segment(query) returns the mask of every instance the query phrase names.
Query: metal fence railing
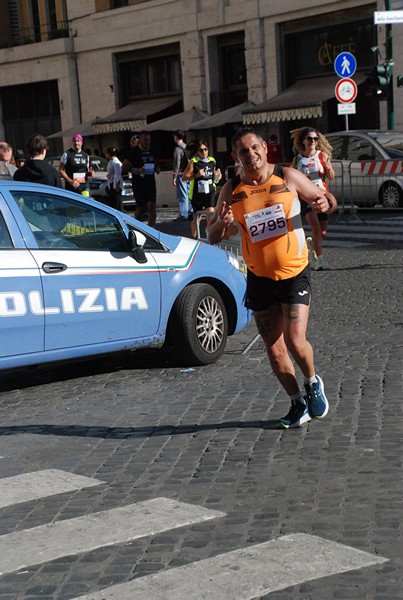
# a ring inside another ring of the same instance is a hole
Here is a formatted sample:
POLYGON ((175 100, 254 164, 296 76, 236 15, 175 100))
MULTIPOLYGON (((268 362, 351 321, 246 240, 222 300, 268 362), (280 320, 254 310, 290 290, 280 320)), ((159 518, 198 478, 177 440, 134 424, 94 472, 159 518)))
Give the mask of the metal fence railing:
POLYGON ((403 160, 363 161, 346 161, 332 160, 332 165, 335 171, 336 177, 329 185, 329 189, 337 198, 339 210, 339 217, 346 213, 350 213, 350 219, 354 217, 360 220, 359 213, 360 209, 390 209, 403 209, 403 160))

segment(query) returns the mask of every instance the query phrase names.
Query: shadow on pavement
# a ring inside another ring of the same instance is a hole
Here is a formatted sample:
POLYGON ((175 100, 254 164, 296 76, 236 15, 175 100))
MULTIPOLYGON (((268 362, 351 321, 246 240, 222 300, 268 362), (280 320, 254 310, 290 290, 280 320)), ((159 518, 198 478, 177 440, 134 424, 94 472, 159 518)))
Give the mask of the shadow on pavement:
POLYGON ((203 431, 209 430, 232 429, 254 428, 265 429, 274 429, 278 430, 278 420, 257 420, 255 421, 230 421, 221 423, 178 425, 164 425, 144 427, 112 427, 45 424, 6 426, 0 427, 0 436, 28 434, 98 438, 111 439, 120 439, 127 440, 133 438, 138 438, 160 436, 170 436, 188 434, 192 434, 203 431))
POLYGON ((179 368, 188 366, 180 362, 169 349, 137 349, 139 350, 118 352, 67 361, 18 368, 3 371, 0 386, 0 393, 17 389, 23 389, 60 381, 67 381, 90 376, 116 372, 123 370, 130 370, 134 371, 144 369, 179 368))

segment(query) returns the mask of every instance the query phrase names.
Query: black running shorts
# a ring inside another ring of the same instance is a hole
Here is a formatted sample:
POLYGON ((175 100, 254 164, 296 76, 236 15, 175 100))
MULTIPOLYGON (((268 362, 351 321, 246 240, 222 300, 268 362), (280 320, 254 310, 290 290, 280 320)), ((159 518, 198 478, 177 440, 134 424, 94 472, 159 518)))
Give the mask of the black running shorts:
POLYGON ((248 270, 247 273, 247 286, 245 306, 254 311, 262 311, 277 303, 284 304, 298 304, 309 305, 311 297, 310 266, 309 265, 296 276, 285 280, 280 280, 276 281, 269 278, 257 276, 248 270))

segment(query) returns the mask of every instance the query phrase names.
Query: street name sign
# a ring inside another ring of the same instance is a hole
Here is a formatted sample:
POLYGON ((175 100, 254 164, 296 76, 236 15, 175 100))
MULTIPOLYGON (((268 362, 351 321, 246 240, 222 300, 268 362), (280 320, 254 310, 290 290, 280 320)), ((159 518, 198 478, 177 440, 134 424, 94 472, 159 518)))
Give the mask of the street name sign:
POLYGON ((374 24, 388 24, 403 23, 403 10, 397 10, 393 11, 378 11, 374 12, 374 24))

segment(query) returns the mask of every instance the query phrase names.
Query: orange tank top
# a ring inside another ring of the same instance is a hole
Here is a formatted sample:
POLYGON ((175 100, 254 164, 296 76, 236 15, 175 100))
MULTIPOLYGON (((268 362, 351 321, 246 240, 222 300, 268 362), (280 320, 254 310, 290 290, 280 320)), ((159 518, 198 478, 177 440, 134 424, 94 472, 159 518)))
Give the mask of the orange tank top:
POLYGON ((301 208, 299 199, 288 190, 286 183, 282 177, 282 167, 276 167, 274 172, 266 183, 258 186, 245 184, 241 179, 239 175, 233 179, 232 208, 235 218, 240 226, 242 237, 242 253, 248 269, 258 276, 268 277, 274 280, 285 280, 297 275, 308 265, 308 253, 301 218, 301 208))

